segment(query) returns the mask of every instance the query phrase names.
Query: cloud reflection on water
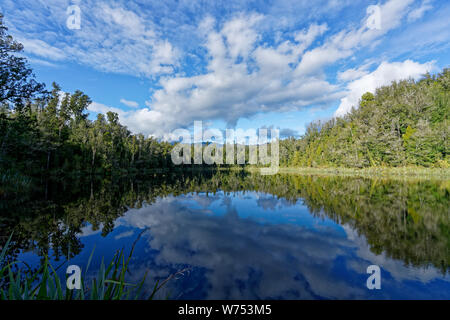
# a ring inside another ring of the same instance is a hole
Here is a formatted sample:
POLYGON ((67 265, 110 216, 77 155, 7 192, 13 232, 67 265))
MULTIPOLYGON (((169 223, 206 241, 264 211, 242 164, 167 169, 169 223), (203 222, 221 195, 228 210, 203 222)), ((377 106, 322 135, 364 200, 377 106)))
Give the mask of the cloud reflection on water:
MULTIPOLYGON (((132 267, 134 279, 139 280, 148 268, 151 274, 149 285, 157 277, 163 277, 186 266, 192 267, 192 272, 179 280, 170 282, 170 290, 174 298, 241 299, 263 299, 267 298, 304 299, 331 298, 338 299, 404 297, 421 298, 420 285, 440 277, 435 268, 421 269, 403 266, 402 262, 371 253, 365 239, 347 225, 341 226, 327 219, 314 218, 305 216, 305 206, 296 203, 292 212, 292 205, 259 193, 247 192, 244 198, 242 193, 205 195, 201 194, 161 198, 151 205, 138 209, 131 209, 122 217, 118 219, 116 225, 140 229, 149 228, 144 241, 148 241, 148 246, 144 251, 136 252, 132 267), (367 266, 373 263, 383 267, 382 291, 368 291, 364 284, 368 276, 365 272, 367 266), (303 223, 308 218, 314 223, 303 223), (151 250, 153 258, 149 258, 151 250)), ((432 293, 443 298, 450 295, 444 291, 432 293)), ((443 281, 444 289, 449 290, 448 282, 443 281)))

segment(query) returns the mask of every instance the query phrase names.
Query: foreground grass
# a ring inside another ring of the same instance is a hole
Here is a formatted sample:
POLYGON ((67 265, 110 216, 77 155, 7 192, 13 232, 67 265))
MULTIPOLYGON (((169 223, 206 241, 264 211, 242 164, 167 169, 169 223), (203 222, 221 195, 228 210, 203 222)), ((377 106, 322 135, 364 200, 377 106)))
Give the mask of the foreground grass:
POLYGON ((105 265, 103 258, 100 268, 96 277, 89 282, 85 279, 92 259, 93 251, 89 257, 85 271, 81 278, 81 290, 68 290, 66 284, 66 279, 61 280, 46 256, 44 262, 37 272, 30 272, 31 269, 12 271, 12 266, 22 264, 18 261, 14 262, 6 262, 5 258, 11 238, 11 236, 3 248, 0 257, 0 285, 0 300, 122 300, 153 299, 156 293, 168 280, 164 281, 161 285, 155 284, 152 292, 146 296, 142 291, 147 274, 144 277, 138 284, 130 284, 125 282, 125 277, 134 247, 134 245, 127 259, 125 258, 123 250, 118 251, 114 256, 111 262, 105 265))

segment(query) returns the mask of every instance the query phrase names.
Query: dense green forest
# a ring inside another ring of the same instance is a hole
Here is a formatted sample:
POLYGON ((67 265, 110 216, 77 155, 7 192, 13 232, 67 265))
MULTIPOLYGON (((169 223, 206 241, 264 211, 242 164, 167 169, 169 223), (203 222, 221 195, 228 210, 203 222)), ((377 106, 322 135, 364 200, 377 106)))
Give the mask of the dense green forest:
MULTIPOLYGON (((23 46, 8 35, 0 14, 0 226, 0 243, 5 243, 14 234, 6 261, 14 261, 21 252, 34 252, 43 260, 50 254, 56 261, 72 259, 83 251, 83 244, 79 235, 87 225, 106 236, 114 230, 116 220, 132 208, 141 208, 162 198, 194 193, 242 193, 253 191, 271 194, 291 205, 301 201, 313 216, 330 219, 342 225, 348 225, 366 238, 372 252, 376 254, 384 253, 389 257, 402 260, 405 264, 420 267, 434 266, 444 274, 450 271, 450 218, 448 214, 449 184, 447 180, 388 179, 300 174, 264 176, 244 170, 189 170, 201 165, 190 165, 177 170, 170 157, 175 144, 130 132, 116 113, 98 114, 95 120, 89 117, 88 110, 92 100, 80 90, 68 94, 55 82, 50 90, 37 81, 26 59, 22 56, 23 46)), ((440 74, 428 75, 417 81, 403 80, 363 95, 359 104, 344 117, 311 123, 302 137, 280 140, 280 163, 282 167, 346 168, 399 167, 450 168, 448 120, 450 112, 450 69, 444 69, 440 74)), ((249 161, 249 147, 245 146, 246 160, 249 161)), ((8 281, 0 278, 0 288, 8 281)))
POLYGON ((170 151, 173 145, 150 138, 146 138, 141 134, 134 135, 121 124, 117 114, 110 112, 105 115, 99 114, 94 122, 88 119, 87 108, 91 102, 90 98, 81 91, 77 91, 72 94, 63 92, 55 82, 51 91, 47 91, 44 85, 37 82, 25 58, 18 56, 24 48, 9 36, 0 16, 0 58, 1 62, 0 77, 0 166, 3 182, 14 180, 19 185, 28 181, 28 177, 34 177, 48 174, 57 175, 75 173, 92 173, 118 171, 124 170, 126 172, 142 170, 148 168, 166 167, 170 165, 170 151))
POLYGON ((353 167, 360 168, 378 166, 416 166, 448 168, 450 166, 449 149, 450 81, 450 69, 444 69, 442 73, 435 75, 427 75, 419 81, 409 80, 400 81, 377 89, 375 94, 367 93, 362 96, 358 108, 354 108, 344 118, 334 118, 326 122, 316 122, 309 125, 304 136, 300 139, 289 139, 281 142, 280 151, 280 163, 284 166, 317 167, 353 167))
MULTIPOLYGON (((0 15, 0 169, 3 189, 0 193, 22 189, 32 181, 49 175, 59 177, 76 174, 145 174, 156 168, 173 168, 170 154, 174 144, 146 137, 141 134, 133 134, 121 124, 117 113, 98 114, 96 120, 89 120, 87 110, 91 102, 90 98, 81 91, 66 93, 55 82, 50 92, 37 81, 25 58, 20 55, 24 47, 9 35, 0 15)), ((375 94, 367 93, 362 97, 360 105, 343 118, 335 118, 329 121, 309 124, 305 136, 298 139, 288 139, 280 141, 280 162, 282 166, 322 167, 339 166, 347 167, 400 166, 449 167, 448 117, 450 113, 450 70, 446 69, 438 75, 428 75, 421 81, 405 80, 378 89, 375 94)))

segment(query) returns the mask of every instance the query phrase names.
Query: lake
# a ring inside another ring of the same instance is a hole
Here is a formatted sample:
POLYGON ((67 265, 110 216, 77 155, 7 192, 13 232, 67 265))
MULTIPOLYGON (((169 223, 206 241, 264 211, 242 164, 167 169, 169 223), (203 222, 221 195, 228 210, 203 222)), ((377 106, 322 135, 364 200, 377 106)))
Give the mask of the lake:
POLYGON ((144 289, 151 291, 155 283, 176 274, 158 293, 158 298, 183 299, 450 299, 450 184, 447 180, 397 179, 283 174, 268 176, 235 171, 195 172, 184 173, 159 173, 142 180, 126 178, 116 179, 74 180, 61 182, 44 182, 35 194, 5 201, 1 208, 0 223, 2 242, 14 231, 11 255, 36 269, 45 254, 49 255, 54 266, 62 265, 58 272, 64 274, 68 262, 85 268, 90 255, 95 250, 87 277, 95 276, 103 256, 107 262, 122 247, 128 252, 135 244, 127 281, 136 284, 148 273, 144 289), (378 265, 381 271, 381 289, 368 290, 366 283, 368 278, 367 267, 378 265))

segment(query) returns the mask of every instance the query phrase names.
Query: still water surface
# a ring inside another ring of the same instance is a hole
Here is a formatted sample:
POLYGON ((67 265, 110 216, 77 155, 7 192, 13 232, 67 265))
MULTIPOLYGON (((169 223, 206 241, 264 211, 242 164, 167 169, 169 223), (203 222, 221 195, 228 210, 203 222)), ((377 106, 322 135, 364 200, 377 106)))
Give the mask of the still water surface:
POLYGON ((63 263, 70 257, 70 264, 79 264, 83 269, 94 247, 94 258, 88 274, 94 276, 103 256, 107 262, 119 248, 129 249, 136 243, 127 281, 137 283, 149 271, 146 286, 150 292, 156 280, 163 280, 179 270, 189 269, 170 281, 159 293, 159 298, 190 299, 450 299, 450 238, 449 181, 420 181, 286 175, 268 176, 221 172, 207 174, 175 175, 157 175, 146 181, 106 181, 58 186, 49 191, 46 202, 32 202, 34 207, 25 209, 14 217, 2 218, 3 225, 21 234, 22 239, 15 244, 17 257, 36 267, 45 251, 50 253, 54 266, 63 263), (377 264, 381 269, 381 290, 368 290, 366 268, 377 264))

